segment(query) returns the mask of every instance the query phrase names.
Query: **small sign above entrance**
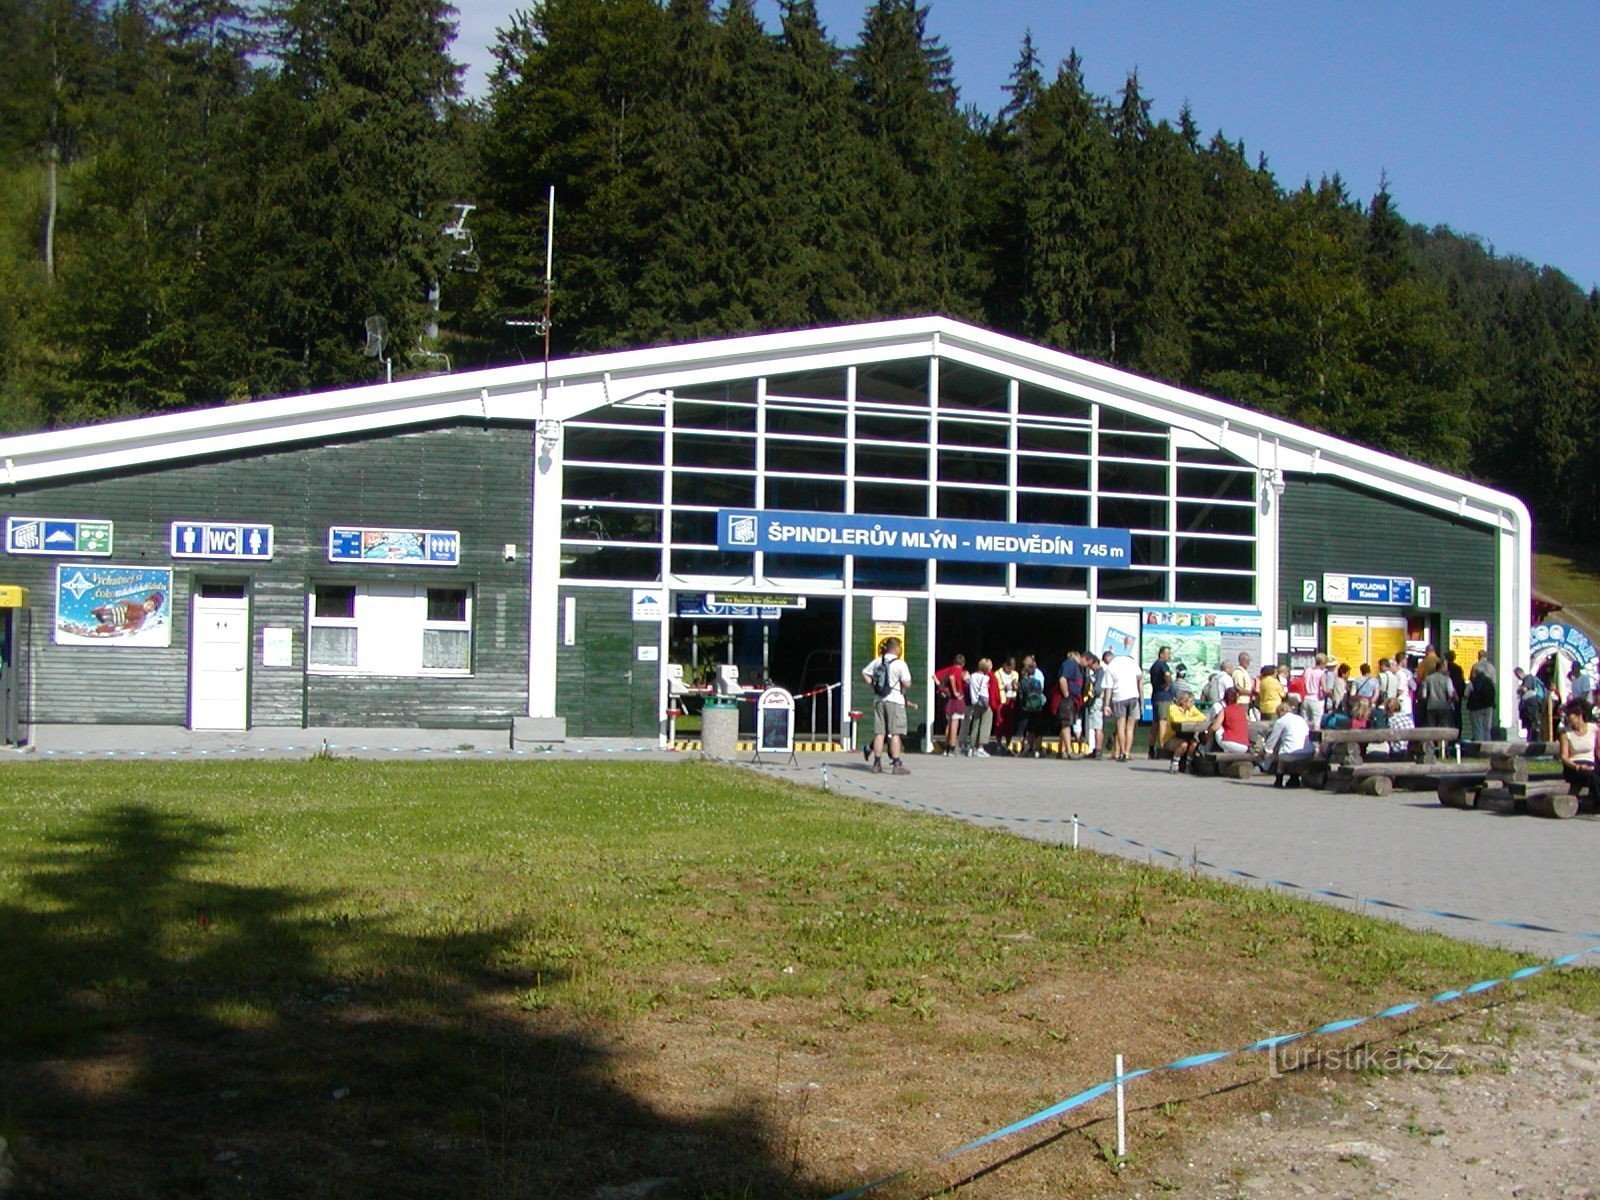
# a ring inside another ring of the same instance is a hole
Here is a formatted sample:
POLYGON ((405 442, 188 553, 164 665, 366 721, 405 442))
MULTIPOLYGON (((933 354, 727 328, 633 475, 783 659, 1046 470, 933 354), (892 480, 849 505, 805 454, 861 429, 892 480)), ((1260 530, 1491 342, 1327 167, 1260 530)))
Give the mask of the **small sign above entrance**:
POLYGON ((705 604, 714 607, 722 606, 743 607, 786 608, 804 609, 806 605, 806 597, 793 595, 768 595, 756 593, 706 593, 705 604))
POLYGON ((708 604, 705 595, 696 593, 678 594, 676 600, 676 612, 679 617, 712 618, 723 620, 753 620, 776 621, 780 619, 782 610, 776 606, 754 605, 708 604))
POLYGON ((1391 605, 1412 605, 1415 597, 1415 587, 1413 578, 1331 574, 1323 574, 1323 598, 1326 603, 1349 603, 1391 605))

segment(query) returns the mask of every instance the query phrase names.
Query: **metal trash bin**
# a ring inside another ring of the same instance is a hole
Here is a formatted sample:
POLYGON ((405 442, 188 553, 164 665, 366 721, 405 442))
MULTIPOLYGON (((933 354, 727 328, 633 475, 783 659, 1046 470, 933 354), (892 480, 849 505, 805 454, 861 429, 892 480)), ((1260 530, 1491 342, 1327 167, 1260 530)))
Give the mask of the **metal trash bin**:
POLYGON ((736 754, 739 728, 739 704, 737 699, 726 697, 713 697, 706 700, 702 713, 702 752, 705 757, 714 759, 731 760, 736 754))

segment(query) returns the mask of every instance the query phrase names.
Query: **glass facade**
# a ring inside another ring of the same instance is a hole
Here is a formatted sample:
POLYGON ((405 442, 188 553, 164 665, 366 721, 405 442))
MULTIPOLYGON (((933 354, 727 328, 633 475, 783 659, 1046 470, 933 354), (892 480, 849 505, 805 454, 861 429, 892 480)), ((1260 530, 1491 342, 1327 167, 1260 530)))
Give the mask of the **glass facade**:
POLYGON ((1192 448, 1166 426, 1123 410, 939 358, 920 357, 862 367, 782 375, 662 393, 592 411, 566 423, 561 559, 563 579, 691 589, 762 586, 817 591, 853 586, 923 592, 952 585, 1050 601, 1254 604, 1257 480, 1251 467, 1212 447, 1192 448), (1127 569, 1062 568, 730 552, 717 549, 715 512, 730 507, 1094 526, 1132 531, 1133 557, 1127 569))

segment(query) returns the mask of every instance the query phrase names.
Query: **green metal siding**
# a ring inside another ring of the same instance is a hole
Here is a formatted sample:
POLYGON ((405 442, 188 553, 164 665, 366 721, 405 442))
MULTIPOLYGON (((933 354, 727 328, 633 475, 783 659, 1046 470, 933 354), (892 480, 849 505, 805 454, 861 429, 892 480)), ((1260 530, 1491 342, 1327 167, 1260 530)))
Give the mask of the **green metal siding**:
MULTIPOLYGON (((866 714, 858 727, 858 739, 864 742, 871 739, 873 697, 871 687, 861 678, 861 670, 877 656, 877 648, 873 641, 875 623, 871 616, 871 596, 858 593, 854 600, 851 639, 854 666, 850 692, 852 709, 866 714)), ((912 699, 920 705, 931 670, 929 656, 932 631, 929 620, 928 601, 924 598, 908 599, 904 658, 913 678, 912 699)), ((908 748, 921 747, 929 714, 923 708, 908 711, 908 748)))
MULTIPOLYGON (((1301 580, 1314 579, 1320 584, 1323 573, 1407 576, 1432 589, 1432 610, 1442 618, 1494 621, 1497 610, 1497 540, 1495 531, 1479 523, 1463 521, 1335 478, 1290 476, 1286 481, 1280 520, 1280 624, 1286 627, 1289 607, 1300 607, 1301 580)), ((1339 611, 1361 611, 1372 606, 1354 605, 1339 611)), ((1491 623, 1491 641, 1498 632, 1491 623)))
POLYGON ((3 581, 27 585, 35 615, 30 643, 33 695, 29 718, 36 723, 187 724, 190 604, 195 578, 248 579, 252 630, 250 722, 264 727, 301 725, 496 728, 527 711, 528 567, 531 491, 528 431, 522 427, 474 422, 198 460, 16 487, 5 500, 6 515, 103 518, 115 521, 113 556, 73 562, 174 567, 173 636, 169 649, 56 646, 51 643, 56 559, 27 556, 5 557, 3 581), (387 580, 472 586, 474 593, 472 676, 399 678, 308 675, 304 669, 307 590, 314 582, 376 582, 387 580), (461 535, 461 564, 456 568, 344 565, 327 562, 327 528, 333 524, 457 529, 461 535), (267 523, 274 525, 274 559, 266 563, 171 559, 168 528, 173 520, 267 523), (294 663, 287 668, 261 665, 261 629, 270 625, 294 630, 294 663), (519 547, 515 562, 502 558, 507 542, 519 547))

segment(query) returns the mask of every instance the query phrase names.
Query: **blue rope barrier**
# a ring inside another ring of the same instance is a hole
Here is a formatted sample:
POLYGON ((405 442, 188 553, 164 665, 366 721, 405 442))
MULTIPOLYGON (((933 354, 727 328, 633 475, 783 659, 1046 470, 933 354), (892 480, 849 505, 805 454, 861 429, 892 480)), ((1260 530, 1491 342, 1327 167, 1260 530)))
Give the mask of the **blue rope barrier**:
MULTIPOLYGON (((1330 1021, 1309 1030, 1263 1038, 1237 1049, 1186 1055, 1159 1066, 1132 1070, 1094 1085, 1019 1120, 974 1139, 941 1154, 934 1162, 944 1163, 1027 1130, 1086 1105, 1118 1087, 1144 1077, 1202 1067, 1234 1057, 1268 1051, 1299 1040, 1343 1032, 1374 1021, 1393 1018, 1481 993, 1505 984, 1529 978, 1547 970, 1568 966, 1589 955, 1600 953, 1600 943, 1534 966, 1522 968, 1501 978, 1479 981, 1461 988, 1449 989, 1424 1000, 1398 1003, 1368 1015, 1330 1021)), ((909 1174, 915 1168, 907 1168, 834 1196, 829 1200, 854 1200, 909 1174)))

